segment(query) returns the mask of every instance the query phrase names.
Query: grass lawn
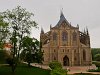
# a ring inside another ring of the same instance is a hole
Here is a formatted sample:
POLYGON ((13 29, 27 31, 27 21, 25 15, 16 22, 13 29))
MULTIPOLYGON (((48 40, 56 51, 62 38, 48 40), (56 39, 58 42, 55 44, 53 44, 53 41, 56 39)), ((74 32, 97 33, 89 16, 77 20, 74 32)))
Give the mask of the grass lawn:
POLYGON ((22 65, 17 66, 15 73, 15 74, 12 73, 11 68, 12 67, 6 66, 0 66, 0 75, 50 75, 49 73, 51 72, 49 70, 45 70, 40 68, 34 67, 29 67, 25 64, 20 64, 22 65))
MULTIPOLYGON (((18 65, 16 69, 14 74, 12 73, 11 68, 12 67, 6 66, 0 66, 0 75, 50 75, 50 71, 48 70, 46 70, 39 68, 31 66, 32 67, 28 67, 27 64, 21 64, 19 65, 18 65)), ((77 74, 72 74, 75 75, 95 75, 93 74, 81 74, 75 73, 77 74)), ((68 75, 69 75, 69 74, 68 73, 68 75)))

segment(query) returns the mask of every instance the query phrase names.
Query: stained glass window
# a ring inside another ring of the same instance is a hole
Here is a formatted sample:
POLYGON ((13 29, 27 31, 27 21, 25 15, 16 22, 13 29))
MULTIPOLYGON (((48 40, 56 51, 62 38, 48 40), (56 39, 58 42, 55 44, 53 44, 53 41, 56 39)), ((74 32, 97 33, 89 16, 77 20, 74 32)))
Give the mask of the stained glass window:
POLYGON ((67 41, 68 39, 68 33, 67 32, 63 32, 62 35, 62 41, 67 41))

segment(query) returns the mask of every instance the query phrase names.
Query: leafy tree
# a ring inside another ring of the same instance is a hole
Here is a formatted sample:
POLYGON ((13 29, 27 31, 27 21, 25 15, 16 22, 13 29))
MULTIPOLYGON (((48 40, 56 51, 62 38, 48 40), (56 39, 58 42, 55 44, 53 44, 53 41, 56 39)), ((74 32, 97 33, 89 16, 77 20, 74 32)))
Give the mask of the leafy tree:
POLYGON ((92 55, 92 56, 93 61, 97 61, 95 59, 95 55, 98 54, 100 54, 100 48, 93 48, 91 49, 92 55))
POLYGON ((3 49, 5 41, 5 39, 6 39, 8 35, 7 36, 8 32, 8 23, 4 21, 3 17, 4 16, 0 15, 0 50, 3 49))
POLYGON ((1 13, 1 14, 6 22, 9 23, 9 27, 10 37, 8 39, 11 44, 12 44, 12 49, 11 47, 12 54, 13 56, 12 61, 15 62, 15 59, 17 59, 16 63, 14 63, 13 63, 11 67, 12 67, 13 70, 12 71, 14 72, 16 67, 15 64, 16 66, 19 59, 20 51, 22 50, 21 46, 22 42, 21 39, 22 41, 23 37, 30 34, 30 31, 32 27, 37 27, 37 25, 35 21, 34 22, 32 16, 33 18, 34 14, 27 11, 25 10, 27 9, 22 8, 19 6, 15 7, 17 8, 10 10, 12 11, 8 10, 6 11, 1 13))
POLYGON ((25 53, 25 59, 28 63, 29 67, 30 65, 30 64, 32 61, 32 54, 33 46, 33 42, 32 38, 30 38, 27 36, 23 38, 22 41, 22 46, 23 50, 25 53))
POLYGON ((96 61, 100 61, 100 54, 96 54, 94 57, 96 61))
POLYGON ((38 40, 31 38, 27 36, 23 38, 22 41, 22 45, 23 51, 21 53, 21 59, 22 59, 27 62, 28 62, 28 66, 30 66, 30 63, 34 62, 38 63, 42 63, 43 58, 42 60, 42 58, 43 54, 41 50, 40 49, 40 44, 38 40))

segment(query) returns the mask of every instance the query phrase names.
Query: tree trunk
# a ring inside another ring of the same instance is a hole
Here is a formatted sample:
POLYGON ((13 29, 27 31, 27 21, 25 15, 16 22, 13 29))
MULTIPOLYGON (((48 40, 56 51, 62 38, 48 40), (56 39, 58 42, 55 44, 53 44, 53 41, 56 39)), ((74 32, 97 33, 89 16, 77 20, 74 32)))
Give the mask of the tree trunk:
POLYGON ((29 68, 31 66, 29 61, 28 64, 29 68))

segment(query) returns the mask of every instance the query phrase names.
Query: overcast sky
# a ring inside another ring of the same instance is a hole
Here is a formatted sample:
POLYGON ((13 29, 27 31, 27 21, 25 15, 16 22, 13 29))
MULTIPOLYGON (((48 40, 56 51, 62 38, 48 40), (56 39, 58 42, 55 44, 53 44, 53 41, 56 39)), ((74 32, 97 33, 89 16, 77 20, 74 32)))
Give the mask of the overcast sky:
MULTIPOLYGON (((81 31, 87 26, 89 30, 91 42, 91 47, 96 47, 100 48, 100 0, 0 0, 0 10, 1 12, 6 10, 9 9, 11 10, 12 9, 19 5, 23 7, 24 8, 26 8, 29 12, 33 12, 35 14, 34 19, 38 24, 39 28, 40 27, 42 26, 45 32, 49 31, 50 24, 52 24, 52 26, 55 26, 59 20, 60 16, 60 11, 63 7, 63 12, 66 18, 69 22, 71 22, 72 25, 75 26, 78 24, 79 24, 80 30, 81 31)), ((37 29, 33 29, 32 31, 32 35, 31 36, 39 39, 40 30, 41 28, 37 29)))

